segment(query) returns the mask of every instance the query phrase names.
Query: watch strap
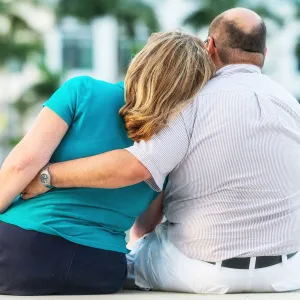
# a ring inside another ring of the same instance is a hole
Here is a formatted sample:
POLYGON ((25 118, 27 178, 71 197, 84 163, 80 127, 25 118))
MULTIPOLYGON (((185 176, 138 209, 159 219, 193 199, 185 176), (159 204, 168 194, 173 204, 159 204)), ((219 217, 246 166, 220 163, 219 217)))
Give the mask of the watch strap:
POLYGON ((41 184, 45 186, 46 188, 50 189, 55 188, 51 183, 51 175, 49 171, 49 168, 51 164, 49 163, 41 170, 40 175, 40 180, 41 184))

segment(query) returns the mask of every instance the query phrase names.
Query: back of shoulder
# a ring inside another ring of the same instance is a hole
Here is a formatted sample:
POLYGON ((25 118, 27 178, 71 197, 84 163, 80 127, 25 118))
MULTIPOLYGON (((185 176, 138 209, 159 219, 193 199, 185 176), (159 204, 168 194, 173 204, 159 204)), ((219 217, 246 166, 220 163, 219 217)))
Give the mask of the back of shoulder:
POLYGON ((92 90, 101 91, 111 90, 111 91, 121 89, 117 85, 104 81, 93 78, 89 76, 78 76, 70 79, 64 84, 66 84, 71 88, 82 91, 92 90))
POLYGON ((278 83, 272 80, 269 76, 263 74, 253 73, 248 74, 235 74, 227 77, 217 76, 211 79, 199 92, 198 97, 201 98, 211 95, 214 97, 210 97, 212 100, 216 98, 223 97, 226 95, 235 94, 243 94, 250 93, 248 94, 262 93, 267 94, 271 96, 271 98, 277 98, 281 99, 285 101, 298 103, 297 100, 282 86, 278 83))
POLYGON ((298 102, 294 96, 285 88, 280 84, 268 77, 267 77, 269 82, 272 87, 272 92, 275 96, 276 94, 278 98, 287 99, 285 100, 290 101, 298 104, 298 102))
POLYGON ((117 102, 124 103, 124 87, 120 84, 115 84, 100 80, 87 76, 79 76, 73 78, 64 83, 69 85, 69 88, 75 90, 77 94, 82 100, 84 102, 90 102, 97 99, 97 102, 117 102))

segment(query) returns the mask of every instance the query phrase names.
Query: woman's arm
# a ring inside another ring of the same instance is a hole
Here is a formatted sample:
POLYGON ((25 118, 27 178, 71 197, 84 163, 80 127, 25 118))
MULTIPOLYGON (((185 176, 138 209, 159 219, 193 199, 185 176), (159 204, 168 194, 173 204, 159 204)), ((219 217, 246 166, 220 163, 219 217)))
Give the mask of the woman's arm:
POLYGON ((67 123, 50 109, 45 106, 38 117, 32 128, 21 141, 12 151, 2 165, 0 172, 0 212, 5 211, 13 201, 24 189, 32 180, 41 169, 44 166, 48 163, 54 151, 57 147, 68 129, 67 123))
POLYGON ((129 241, 127 247, 130 248, 131 246, 135 241, 143 236, 148 233, 154 230, 158 224, 160 224, 163 218, 163 201, 164 197, 163 192, 158 195, 158 196, 150 205, 147 210, 138 217, 130 231, 129 236, 129 241))

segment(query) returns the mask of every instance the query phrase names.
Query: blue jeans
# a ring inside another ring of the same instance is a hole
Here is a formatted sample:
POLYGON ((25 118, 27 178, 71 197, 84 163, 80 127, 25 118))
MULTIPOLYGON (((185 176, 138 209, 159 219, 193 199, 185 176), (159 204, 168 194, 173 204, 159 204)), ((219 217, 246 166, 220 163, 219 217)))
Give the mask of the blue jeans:
POLYGON ((65 294, 71 295, 86 294, 104 294, 115 293, 121 289, 126 277, 127 270, 127 266, 125 254, 117 252, 104 250, 88 247, 73 243, 62 238, 34 231, 25 230, 16 226, 2 222, 0 222, 0 294, 11 295, 47 295, 56 294, 60 295, 65 294))

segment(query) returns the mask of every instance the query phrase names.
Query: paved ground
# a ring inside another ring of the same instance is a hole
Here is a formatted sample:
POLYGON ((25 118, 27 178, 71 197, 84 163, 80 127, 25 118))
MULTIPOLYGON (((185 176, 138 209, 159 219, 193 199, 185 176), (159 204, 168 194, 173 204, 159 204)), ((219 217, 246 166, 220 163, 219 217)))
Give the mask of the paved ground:
POLYGON ((276 300, 296 300, 300 300, 300 292, 273 294, 246 294, 224 295, 201 295, 189 294, 169 293, 149 292, 145 292, 125 291, 120 293, 112 295, 80 296, 60 296, 28 297, 2 296, 0 296, 0 300, 20 300, 24 299, 45 300, 92 300, 96 299, 107 300, 113 300, 117 299, 124 300, 142 300, 146 299, 159 300, 183 300, 188 299, 211 300, 265 300, 269 299, 276 300))

